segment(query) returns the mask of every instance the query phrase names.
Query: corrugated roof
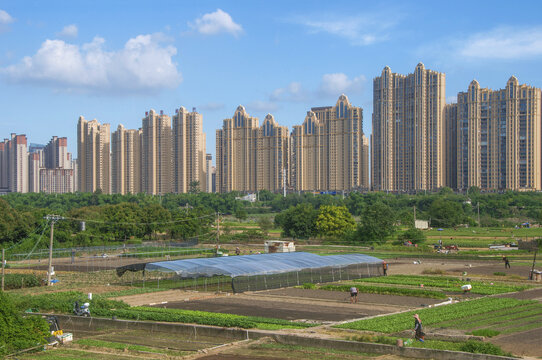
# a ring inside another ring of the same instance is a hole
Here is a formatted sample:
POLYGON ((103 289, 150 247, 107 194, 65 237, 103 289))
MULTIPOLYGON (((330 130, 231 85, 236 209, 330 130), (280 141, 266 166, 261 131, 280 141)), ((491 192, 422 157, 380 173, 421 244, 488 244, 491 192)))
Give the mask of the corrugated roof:
POLYGON ((323 256, 304 252, 293 252, 291 253, 280 253, 262 254, 208 258, 202 258, 166 261, 150 263, 146 264, 145 270, 168 272, 174 272, 183 277, 208 277, 222 275, 233 277, 242 276, 249 276, 290 272, 308 269, 315 269, 325 267, 342 267, 357 264, 377 264, 382 263, 382 260, 374 257, 362 254, 354 254, 323 256))

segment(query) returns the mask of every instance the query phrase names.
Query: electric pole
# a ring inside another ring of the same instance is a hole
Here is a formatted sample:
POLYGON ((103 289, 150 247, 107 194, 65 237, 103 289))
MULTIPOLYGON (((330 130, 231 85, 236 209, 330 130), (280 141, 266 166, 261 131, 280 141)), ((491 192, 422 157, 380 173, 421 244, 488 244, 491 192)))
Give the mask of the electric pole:
POLYGON ((217 253, 218 251, 219 241, 220 227, 220 223, 219 214, 220 216, 219 212, 216 213, 217 217, 217 232, 216 236, 217 242, 217 253))
POLYGON ((52 257, 53 251, 52 253, 53 246, 54 226, 55 222, 60 221, 58 220, 64 219, 60 216, 56 215, 48 215, 44 217, 45 219, 51 222, 50 242, 49 251, 48 271, 47 276, 47 286, 51 286, 52 264, 52 257))
POLYGON ((480 226, 480 213, 479 204, 479 200, 477 203, 477 208, 478 222, 478 226, 480 226))

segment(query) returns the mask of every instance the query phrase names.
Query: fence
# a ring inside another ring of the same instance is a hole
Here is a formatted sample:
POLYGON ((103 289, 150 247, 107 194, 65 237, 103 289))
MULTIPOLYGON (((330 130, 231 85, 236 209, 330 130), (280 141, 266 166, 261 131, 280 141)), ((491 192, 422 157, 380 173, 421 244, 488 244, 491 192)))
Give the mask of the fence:
POLYGON ((326 267, 315 269, 310 269, 292 272, 251 276, 239 276, 232 279, 232 286, 234 294, 246 291, 252 291, 263 290, 302 285, 305 283, 322 283, 361 278, 380 276, 383 275, 382 263, 366 263, 364 264, 357 264, 341 267, 326 267))

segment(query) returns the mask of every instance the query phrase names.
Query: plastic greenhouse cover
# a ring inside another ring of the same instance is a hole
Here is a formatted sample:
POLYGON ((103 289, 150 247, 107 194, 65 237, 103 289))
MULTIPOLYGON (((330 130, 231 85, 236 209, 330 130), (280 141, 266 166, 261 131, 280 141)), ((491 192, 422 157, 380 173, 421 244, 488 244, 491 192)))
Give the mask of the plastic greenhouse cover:
POLYGON ((297 271, 307 269, 315 269, 325 267, 341 267, 358 264, 362 265, 367 264, 381 264, 382 260, 374 257, 362 254, 353 254, 322 256, 310 253, 302 252, 293 252, 289 253, 276 253, 221 257, 209 258, 202 258, 167 261, 148 263, 144 270, 168 272, 174 272, 183 277, 208 277, 222 275, 233 277, 273 274, 297 271))

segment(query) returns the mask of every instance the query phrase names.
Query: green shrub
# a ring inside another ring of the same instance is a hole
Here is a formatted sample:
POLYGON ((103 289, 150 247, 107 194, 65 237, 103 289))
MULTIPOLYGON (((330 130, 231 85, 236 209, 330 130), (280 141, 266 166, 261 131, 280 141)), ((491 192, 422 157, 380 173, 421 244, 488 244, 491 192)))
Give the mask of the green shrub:
POLYGON ((303 289, 316 289, 316 284, 312 283, 304 283, 303 285, 303 289))
POLYGON ((495 355, 503 356, 508 355, 500 347, 491 343, 475 341, 470 340, 465 343, 460 347, 460 351, 468 352, 473 353, 479 353, 495 355))
POLYGON ((471 332, 472 335, 478 336, 491 337, 496 336, 500 334, 500 331, 495 330, 491 329, 479 329, 471 332))
POLYGON ((33 274, 5 274, 5 280, 4 287, 6 290, 32 287, 41 286, 40 278, 33 274))
POLYGON ((494 272, 493 275, 498 276, 506 276, 506 273, 502 272, 494 272))
POLYGON ((22 317, 18 311, 11 298, 4 293, 0 291, 0 356, 10 354, 25 349, 31 348, 45 343, 45 337, 48 332, 48 325, 46 321, 40 317, 34 316, 22 317))

